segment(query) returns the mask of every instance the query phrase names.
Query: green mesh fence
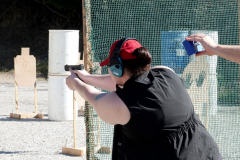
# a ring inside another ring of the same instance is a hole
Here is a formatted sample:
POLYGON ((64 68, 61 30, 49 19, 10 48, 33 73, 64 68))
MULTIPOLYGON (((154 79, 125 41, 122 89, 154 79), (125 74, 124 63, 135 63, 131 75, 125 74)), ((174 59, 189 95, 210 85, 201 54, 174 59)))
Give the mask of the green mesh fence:
MULTIPOLYGON (((184 80, 186 88, 193 102, 196 111, 205 126, 214 138, 218 145, 224 160, 235 160, 240 159, 240 121, 239 86, 239 64, 234 63, 217 56, 205 56, 199 57, 191 56, 187 56, 181 42, 189 35, 200 32, 209 35, 217 42, 221 44, 234 45, 239 45, 239 21, 240 12, 238 0, 177 0, 85 0, 86 16, 88 22, 89 34, 88 40, 91 44, 91 54, 93 62, 100 62, 107 57, 111 44, 116 40, 125 37, 135 37, 144 46, 148 48, 153 58, 152 66, 163 65, 171 67, 184 80)), ((111 152, 113 133, 113 126, 107 124, 100 120, 91 107, 85 122, 89 132, 87 134, 87 142, 89 155, 88 159, 111 159, 111 152)), ((101 74, 107 74, 107 68, 103 66, 101 74)))

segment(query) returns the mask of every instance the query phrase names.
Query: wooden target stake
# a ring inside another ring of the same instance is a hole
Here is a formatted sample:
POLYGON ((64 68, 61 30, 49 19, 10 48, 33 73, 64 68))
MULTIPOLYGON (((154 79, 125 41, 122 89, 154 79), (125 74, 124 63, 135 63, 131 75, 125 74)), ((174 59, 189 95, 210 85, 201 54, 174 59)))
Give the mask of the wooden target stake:
POLYGON ((16 80, 15 82, 15 101, 16 109, 16 113, 18 113, 18 95, 17 90, 18 92, 16 80))
POLYGON ((34 84, 34 93, 35 97, 34 95, 35 99, 35 113, 39 112, 38 111, 37 104, 37 95, 36 82, 34 84))
POLYGON ((73 90, 73 133, 74 141, 73 148, 62 147, 62 153, 71 155, 80 156, 84 156, 84 155, 86 152, 86 147, 82 147, 78 148, 76 146, 76 110, 75 101, 76 103, 75 99, 74 92, 73 90))
POLYGON ((74 148, 76 148, 76 109, 75 111, 76 108, 75 103, 74 90, 73 92, 73 130, 74 144, 74 148))
MULTIPOLYGON (((74 91, 74 95, 75 99, 80 107, 80 109, 78 111, 78 115, 84 115, 84 109, 83 108, 85 101, 78 93, 77 91, 74 91)), ((81 56, 80 52, 78 55, 78 59, 79 59, 77 63, 75 64, 77 65, 84 64, 84 59, 79 58, 81 57, 81 56)))

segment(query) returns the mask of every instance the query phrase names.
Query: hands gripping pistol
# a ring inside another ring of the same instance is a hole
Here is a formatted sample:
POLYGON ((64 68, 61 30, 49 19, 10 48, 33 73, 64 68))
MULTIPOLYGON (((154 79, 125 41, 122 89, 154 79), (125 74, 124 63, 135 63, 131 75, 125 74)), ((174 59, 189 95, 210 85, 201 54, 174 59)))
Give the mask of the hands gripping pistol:
MULTIPOLYGON (((70 68, 73 70, 83 70, 84 69, 84 65, 82 64, 78 65, 65 65, 64 67, 65 71, 69 71, 69 67, 70 68)), ((78 78, 82 81, 79 77, 78 78)), ((77 73, 76 75, 78 76, 77 73)))

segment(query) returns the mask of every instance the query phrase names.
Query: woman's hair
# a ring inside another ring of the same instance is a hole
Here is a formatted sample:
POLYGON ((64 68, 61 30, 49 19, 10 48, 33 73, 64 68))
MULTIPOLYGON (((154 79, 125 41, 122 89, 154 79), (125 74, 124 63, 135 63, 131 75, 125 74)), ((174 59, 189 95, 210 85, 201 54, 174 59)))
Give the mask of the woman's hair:
POLYGON ((133 76, 137 76, 144 73, 145 72, 150 70, 150 64, 152 60, 151 54, 149 52, 146 47, 141 47, 136 49, 135 49, 132 54, 133 56, 134 54, 137 58, 138 59, 122 60, 124 68, 124 70, 127 70, 131 77, 133 76))

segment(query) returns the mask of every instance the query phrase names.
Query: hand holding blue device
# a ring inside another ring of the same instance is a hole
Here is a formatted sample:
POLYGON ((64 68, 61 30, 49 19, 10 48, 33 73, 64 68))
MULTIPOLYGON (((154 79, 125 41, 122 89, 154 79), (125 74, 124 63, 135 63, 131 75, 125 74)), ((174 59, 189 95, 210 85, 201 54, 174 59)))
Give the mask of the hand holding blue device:
POLYGON ((182 43, 185 48, 185 49, 187 52, 189 56, 190 56, 197 53, 201 51, 204 51, 205 50, 201 44, 199 42, 195 41, 190 41, 184 40, 182 43))

